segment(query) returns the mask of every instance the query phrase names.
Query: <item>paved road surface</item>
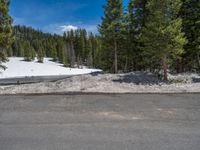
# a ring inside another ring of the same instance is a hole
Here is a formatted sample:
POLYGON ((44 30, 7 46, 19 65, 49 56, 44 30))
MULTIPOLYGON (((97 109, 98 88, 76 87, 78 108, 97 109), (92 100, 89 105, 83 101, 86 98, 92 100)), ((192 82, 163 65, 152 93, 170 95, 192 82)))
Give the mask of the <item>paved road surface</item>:
POLYGON ((0 150, 200 150, 200 94, 189 95, 147 95, 143 94, 141 95, 80 95, 28 96, 0 96, 0 150))

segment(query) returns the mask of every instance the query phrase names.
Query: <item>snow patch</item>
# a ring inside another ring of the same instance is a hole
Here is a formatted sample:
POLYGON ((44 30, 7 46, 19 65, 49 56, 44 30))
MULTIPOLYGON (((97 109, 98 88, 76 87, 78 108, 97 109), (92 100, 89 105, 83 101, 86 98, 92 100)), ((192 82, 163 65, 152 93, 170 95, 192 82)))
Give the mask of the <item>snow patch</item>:
POLYGON ((23 61, 23 58, 17 57, 11 57, 8 62, 2 64, 8 68, 5 71, 1 70, 0 77, 0 79, 11 78, 20 77, 24 77, 43 76, 47 76, 66 75, 75 75, 86 74, 102 71, 98 69, 89 69, 85 67, 83 67, 83 69, 72 68, 68 68, 64 67, 63 66, 62 64, 51 61, 51 58, 44 58, 44 63, 38 63, 37 60, 30 62, 23 61))

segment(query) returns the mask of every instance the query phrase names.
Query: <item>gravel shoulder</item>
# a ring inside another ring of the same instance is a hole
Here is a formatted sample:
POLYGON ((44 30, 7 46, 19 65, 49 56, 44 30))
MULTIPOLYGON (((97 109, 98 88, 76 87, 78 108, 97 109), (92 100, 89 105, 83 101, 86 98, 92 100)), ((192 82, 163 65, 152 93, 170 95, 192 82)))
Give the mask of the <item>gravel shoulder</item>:
POLYGON ((88 93, 200 93, 200 76, 197 74, 189 74, 169 75, 169 83, 165 83, 160 80, 156 75, 150 73, 140 72, 132 72, 134 73, 122 74, 100 74, 96 73, 85 75, 74 76, 54 82, 43 82, 34 84, 16 85, 4 86, 0 86, 0 94, 39 94, 46 93, 44 94, 53 93, 67 93, 71 92, 88 93))

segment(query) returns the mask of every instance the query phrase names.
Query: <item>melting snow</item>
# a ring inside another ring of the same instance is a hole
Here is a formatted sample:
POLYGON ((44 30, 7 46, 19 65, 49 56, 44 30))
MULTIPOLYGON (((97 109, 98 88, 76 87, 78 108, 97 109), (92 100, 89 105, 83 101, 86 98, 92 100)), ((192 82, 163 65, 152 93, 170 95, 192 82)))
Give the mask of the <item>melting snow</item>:
POLYGON ((7 68, 5 71, 1 70, 0 77, 1 79, 6 78, 24 77, 41 76, 46 76, 65 75, 75 75, 86 74, 94 72, 98 72, 102 70, 95 69, 91 69, 83 68, 85 69, 71 68, 67 68, 62 66, 62 64, 54 62, 51 61, 51 58, 44 58, 44 63, 38 63, 37 60, 30 62, 23 61, 23 58, 17 57, 11 57, 8 62, 4 63, 3 66, 4 64, 7 68))

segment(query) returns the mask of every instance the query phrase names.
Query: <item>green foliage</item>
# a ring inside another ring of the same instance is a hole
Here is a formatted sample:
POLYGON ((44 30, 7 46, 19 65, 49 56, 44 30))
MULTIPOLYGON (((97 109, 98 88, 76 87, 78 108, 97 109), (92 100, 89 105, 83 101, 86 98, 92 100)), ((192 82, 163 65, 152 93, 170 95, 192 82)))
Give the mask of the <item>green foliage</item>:
POLYGON ((144 45, 142 40, 141 39, 141 34, 144 27, 146 16, 147 18, 147 11, 146 7, 147 3, 147 0, 130 0, 129 2, 128 9, 127 18, 126 18, 128 23, 127 24, 127 43, 125 43, 127 47, 126 55, 127 59, 127 71, 142 70, 143 67, 144 69, 144 62, 143 51, 142 46, 144 45))
MULTIPOLYGON (((117 73, 117 72, 144 71, 151 71, 155 72, 163 70, 165 75, 164 78, 167 79, 167 70, 179 72, 179 70, 185 71, 200 70, 200 0, 129 0, 129 4, 127 9, 123 9, 122 0, 108 0, 104 8, 104 17, 102 17, 102 22, 99 28, 99 36, 89 33, 84 29, 73 30, 66 32, 62 36, 54 34, 54 35, 41 32, 30 27, 20 26, 14 26, 13 28, 15 40, 11 48, 4 46, 11 44, 12 38, 3 42, 4 32, 0 33, 0 44, 8 42, 8 43, 0 47, 6 49, 8 56, 18 56, 25 57, 25 60, 30 61, 34 59, 37 54, 38 62, 43 62, 43 57, 51 57, 55 61, 62 63, 66 66, 73 67, 80 67, 83 65, 100 68, 106 71, 117 73)), ((8 26, 4 31, 9 31, 6 38, 11 37, 11 30, 8 26)), ((5 56, 2 50, 0 54, 1 61, 5 56)), ((0 31, 5 26, 0 25, 0 31)))
POLYGON ((65 49, 64 42, 65 41, 61 41, 61 40, 57 42, 57 46, 58 56, 59 61, 63 64, 66 65, 66 61, 65 58, 66 60, 65 56, 66 58, 65 54, 65 50, 64 47, 65 49))
POLYGON ((188 41, 188 43, 184 46, 185 52, 183 56, 182 55, 183 59, 183 62, 182 62, 187 71, 191 71, 193 69, 200 71, 200 1, 198 0, 182 0, 183 2, 183 4, 180 13, 181 18, 182 16, 183 24, 183 33, 184 31, 188 41))
POLYGON ((13 29, 15 37, 15 41, 12 46, 12 48, 8 51, 7 51, 10 56, 13 56, 24 57, 26 61, 32 61, 36 55, 38 60, 38 61, 42 63, 44 58, 45 57, 49 57, 53 58, 53 61, 57 61, 67 66, 74 67, 77 63, 78 67, 80 65, 87 65, 87 63, 90 67, 94 67, 93 61, 95 52, 97 49, 96 37, 92 34, 87 33, 87 31, 83 29, 78 29, 80 30, 66 32, 63 36, 57 35, 55 34, 53 35, 41 32, 30 27, 20 26, 14 26, 13 29))
POLYGON ((39 47, 37 55, 37 59, 39 63, 43 63, 44 59, 44 53, 42 49, 40 48, 39 47))
MULTIPOLYGON (((12 23, 12 19, 9 15, 8 13, 9 9, 8 6, 9 8, 9 2, 11 1, 7 0, 1 0, 0 3, 0 69, 5 69, 5 68, 2 64, 2 62, 6 62, 7 59, 6 58, 5 51, 9 49, 13 41, 12 33, 12 29, 11 25, 12 23)), ((11 52, 10 50, 9 52, 11 52)))
POLYGON ((182 22, 181 18, 177 17, 179 13, 181 5, 181 0, 159 0, 161 1, 154 0, 150 0, 147 5, 147 8, 149 12, 145 22, 145 28, 143 28, 142 32, 142 36, 141 38, 144 43, 144 52, 150 59, 148 59, 150 64, 151 63, 162 64, 163 69, 165 74, 165 80, 167 80, 167 73, 166 75, 167 68, 169 61, 176 57, 181 55, 183 52, 183 47, 186 43, 186 40, 182 31, 182 22), (154 61, 156 60, 157 62, 154 61))
POLYGON ((23 43, 24 53, 24 60, 27 61, 31 61, 35 59, 35 53, 34 49, 30 44, 30 42, 26 41, 23 43))
POLYGON ((118 66, 119 50, 120 46, 119 45, 120 42, 123 38, 123 33, 125 30, 124 18, 123 9, 122 0, 107 0, 107 3, 105 7, 104 8, 104 16, 102 19, 102 23, 99 27, 99 31, 101 35, 102 39, 103 49, 103 61, 105 61, 103 67, 106 69, 110 68, 112 72, 117 73, 118 71, 118 66), (107 66, 104 65, 107 64, 107 66))

